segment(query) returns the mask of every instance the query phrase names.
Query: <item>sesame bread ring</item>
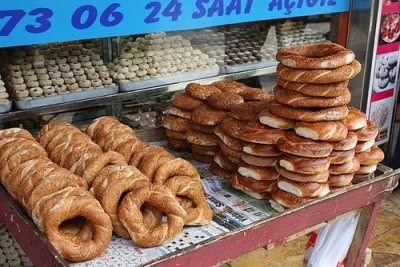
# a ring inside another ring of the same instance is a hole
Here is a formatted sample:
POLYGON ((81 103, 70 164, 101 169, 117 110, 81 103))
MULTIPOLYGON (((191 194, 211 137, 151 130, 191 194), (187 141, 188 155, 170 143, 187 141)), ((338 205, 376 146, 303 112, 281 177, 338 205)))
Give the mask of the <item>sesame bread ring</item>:
POLYGON ((286 105, 279 103, 276 101, 271 101, 268 105, 271 112, 278 115, 288 119, 303 121, 311 122, 340 120, 346 117, 348 113, 348 109, 347 106, 334 107, 330 108, 312 109, 300 108, 296 108, 286 105))
POLYGON ((355 60, 355 55, 352 51, 334 43, 321 43, 319 44, 307 45, 281 49, 276 56, 277 61, 281 62, 284 65, 291 68, 308 69, 335 69, 347 65, 351 63, 355 60))
POLYGON ((170 130, 181 132, 186 132, 190 130, 191 128, 191 124, 190 120, 173 115, 168 115, 164 117, 162 123, 163 127, 170 130))
POLYGON ((222 140, 218 140, 218 144, 220 148, 224 155, 230 156, 236 158, 240 158, 242 153, 242 150, 235 150, 225 144, 222 140))
POLYGON ((167 129, 166 130, 166 134, 168 138, 184 140, 186 140, 186 132, 180 132, 167 129))
POLYGON ((232 137, 224 132, 222 129, 222 127, 221 125, 216 127, 214 133, 228 146, 233 149, 238 151, 242 151, 244 146, 246 145, 246 142, 240 139, 232 137))
POLYGON ((192 115, 192 119, 195 123, 203 125, 214 126, 220 124, 227 116, 228 118, 228 112, 212 109, 209 105, 205 104, 198 107, 194 110, 193 111, 192 115))
POLYGON ((0 95, 0 99, 7 99, 9 96, 9 94, 5 92, 1 92, 0 95))
POLYGON ((288 81, 306 83, 327 84, 339 82, 348 80, 352 79, 360 73, 361 69, 361 64, 355 59, 351 64, 340 67, 335 69, 327 70, 323 70, 295 69, 289 68, 281 64, 278 65, 277 70, 278 75, 283 79, 288 81))
POLYGON ((278 145, 267 145, 250 143, 243 146, 243 152, 245 152, 248 154, 258 156, 271 157, 275 157, 281 155, 281 153, 277 146, 278 145))
MULTIPOLYGON (((91 81, 87 80, 81 80, 83 81, 79 81, 79 87, 83 88, 87 88, 91 87, 91 81)), ((71 84, 67 84, 67 86, 69 85, 71 84)), ((75 84, 77 83, 72 83, 75 84)))
POLYGON ((311 182, 324 183, 328 180, 329 176, 329 171, 321 172, 322 173, 308 174, 293 172, 289 171, 277 164, 275 167, 281 176, 299 182, 311 182))
POLYGON ((283 87, 276 86, 274 89, 274 93, 276 101, 280 103, 295 107, 317 108, 321 108, 336 107, 346 105, 351 102, 351 94, 348 89, 345 94, 337 97, 328 98, 324 97, 315 97, 309 96, 282 88, 283 87))
POLYGON ((42 80, 49 80, 50 78, 49 74, 38 74, 37 77, 37 79, 42 80))
POLYGON ((233 157, 227 154, 224 154, 225 157, 235 164, 240 164, 238 163, 242 162, 242 158, 240 157, 233 157))
POLYGON ((260 181, 247 177, 241 175, 237 172, 234 172, 232 176, 231 182, 232 186, 233 187, 239 190, 242 190, 250 192, 260 193, 267 192, 271 192, 274 187, 275 187, 276 183, 275 181, 260 181))
POLYGON ((290 129, 294 128, 295 124, 293 120, 282 117, 270 112, 268 109, 262 111, 259 115, 259 121, 263 124, 267 125, 273 128, 282 129, 290 129))
POLYGON ((372 122, 368 120, 367 122, 367 126, 356 131, 355 132, 359 141, 366 141, 375 140, 379 132, 379 128, 372 122))
POLYGON ((91 83, 92 87, 97 88, 101 87, 103 85, 101 80, 99 79, 95 80, 92 80, 91 83))
POLYGON ((313 200, 313 198, 305 197, 299 197, 291 193, 282 190, 278 188, 272 191, 271 194, 272 199, 278 203, 279 204, 286 208, 291 208, 296 206, 313 200))
POLYGON ((238 172, 243 176, 251 178, 260 181, 273 181, 278 179, 279 175, 279 173, 277 172, 275 167, 259 167, 248 164, 245 162, 241 162, 238 167, 238 172))
POLYGON ((214 93, 221 93, 221 90, 211 85, 203 85, 195 83, 191 83, 187 85, 185 90, 187 94, 188 94, 193 97, 200 100, 205 100, 211 95, 214 93))
POLYGON ((332 187, 344 187, 351 183, 353 179, 354 175, 354 173, 349 174, 332 175, 330 175, 328 179, 329 186, 332 187))
POLYGON ((244 103, 244 100, 239 94, 233 93, 219 92, 221 93, 214 93, 210 95, 207 99, 207 103, 213 108, 219 110, 228 110, 228 111, 238 104, 244 103))
POLYGON ((13 77, 17 77, 18 78, 22 76, 22 72, 19 70, 14 70, 10 72, 11 76, 13 77))
POLYGON ((277 157, 262 157, 251 155, 246 153, 242 153, 241 158, 242 160, 248 164, 260 167, 271 167, 275 166, 279 158, 277 157))
POLYGON ((326 142, 315 141, 298 136, 295 132, 288 132, 283 137, 278 140, 277 144, 279 149, 283 152, 294 155, 306 157, 315 158, 328 157, 331 153, 333 149, 332 145, 326 142))
POLYGON ((211 162, 210 166, 210 170, 212 174, 221 178, 228 179, 230 179, 232 174, 231 172, 222 168, 215 162, 211 162))
POLYGON ((351 107, 349 107, 349 112, 348 114, 342 121, 348 129, 348 130, 355 131, 353 130, 358 130, 367 126, 367 116, 363 112, 358 109, 351 107))
POLYGON ((333 147, 334 150, 338 150, 341 151, 354 149, 356 147, 358 140, 357 135, 355 132, 349 131, 347 137, 341 141, 331 142, 330 143, 333 147))
POLYGON ((374 178, 375 176, 375 174, 374 173, 371 173, 367 174, 355 174, 353 178, 352 183, 356 184, 370 180, 374 178))
POLYGON ((279 159, 277 164, 288 171, 300 173, 305 174, 311 174, 322 173, 328 171, 330 164, 329 157, 321 158, 311 158, 301 157, 287 154, 283 154, 279 159))
POLYGON ((64 78, 65 85, 66 84, 72 84, 77 82, 76 78, 74 77, 70 77, 68 78, 64 78))
POLYGON ((220 89, 222 92, 231 93, 235 93, 237 94, 245 90, 248 87, 243 84, 233 80, 226 80, 222 81, 218 81, 211 84, 211 85, 216 87, 220 89))
POLYGON ((185 110, 192 111, 194 110, 201 105, 205 103, 204 102, 193 97, 186 93, 185 93, 175 97, 172 103, 173 105, 177 107, 185 110))
POLYGON ((222 131, 231 136, 235 138, 236 138, 240 139, 240 135, 242 127, 246 126, 246 123, 235 119, 231 117, 227 117, 221 124, 221 127, 222 131))
POLYGON ((236 106, 232 108, 230 113, 233 118, 243 121, 253 121, 257 120, 260 113, 262 111, 266 109, 268 105, 268 101, 261 101, 259 102, 248 102, 236 105, 236 106))
POLYGON ((249 122, 247 125, 241 128, 240 137, 242 140, 253 143, 262 144, 276 144, 279 138, 283 137, 285 134, 284 130, 279 129, 275 129, 268 126, 260 123, 258 122, 249 122))
POLYGON ((34 87, 36 88, 30 88, 29 91, 30 96, 35 97, 43 95, 43 91, 42 88, 38 87, 34 87))
POLYGON ((329 156, 329 160, 331 164, 343 164, 352 160, 356 154, 354 149, 350 150, 344 151, 332 151, 330 155, 329 156))
POLYGON ((192 120, 192 124, 191 126, 193 130, 199 131, 204 133, 213 134, 216 127, 212 126, 201 125, 193 122, 192 120))
POLYGON ((203 155, 214 156, 219 150, 219 146, 205 146, 193 144, 192 143, 191 148, 192 152, 198 154, 203 155))
POLYGON ((216 135, 212 134, 207 134, 200 132, 192 130, 190 130, 186 132, 186 137, 188 142, 192 144, 195 144, 205 146, 214 146, 218 145, 218 141, 219 139, 216 135))
POLYGON ((329 172, 329 173, 333 175, 348 174, 355 173, 360 169, 360 165, 359 161, 355 158, 353 158, 353 159, 345 163, 341 164, 334 164, 330 165, 329 172))
POLYGON ((87 76, 83 74, 84 75, 79 75, 74 77, 77 83, 78 82, 79 83, 81 81, 87 80, 87 76))
POLYGON ((163 184, 169 179, 175 176, 186 176, 190 177, 194 179, 200 180, 200 176, 196 168, 189 162, 183 159, 179 158, 172 160, 164 163, 158 168, 154 176, 153 183, 156 184, 163 184))
POLYGON ((65 82, 63 78, 53 78, 52 81, 52 85, 55 86, 64 85, 65 82))
POLYGON ((343 140, 347 137, 348 133, 348 129, 342 122, 338 121, 328 121, 324 122, 297 122, 295 128, 295 132, 300 136, 314 140, 333 141, 339 141, 343 140))
POLYGON ((229 159, 220 151, 216 153, 216 154, 214 157, 214 162, 218 164, 221 168, 230 172, 232 172, 236 170, 237 169, 237 165, 229 159))
POLYGON ((50 80, 40 80, 39 83, 39 85, 43 87, 47 86, 51 86, 52 85, 52 81, 50 80))
POLYGON ((239 92, 239 95, 242 96, 245 101, 265 101, 269 99, 270 98, 269 93, 261 89, 257 88, 246 87, 242 92, 239 92))
POLYGON ((171 150, 176 151, 190 150, 191 146, 191 145, 187 140, 179 139, 168 138, 168 146, 171 150))
POLYGON ((363 165, 371 165, 380 163, 384 158, 385 157, 383 152, 379 147, 375 146, 372 147, 372 148, 364 152, 356 154, 355 156, 358 161, 363 165))
POLYGON ((348 81, 341 82, 328 84, 319 84, 301 83, 286 81, 282 79, 279 75, 277 79, 277 84, 281 87, 289 90, 304 94, 304 95, 320 97, 336 97, 340 96, 344 94, 348 91, 348 81))
POLYGON ((206 155, 198 154, 192 151, 192 155, 193 159, 199 162, 206 163, 212 163, 213 161, 214 156, 210 155, 206 155))
POLYGON ((192 112, 181 109, 173 105, 169 105, 166 109, 166 113, 169 114, 177 116, 182 118, 191 119, 192 112))
POLYGON ((37 75, 33 75, 29 76, 25 76, 23 77, 25 82, 36 81, 38 81, 38 79, 37 75))
POLYGON ((371 165, 360 165, 360 169, 355 173, 358 174, 365 174, 374 173, 377 169, 378 164, 377 166, 377 164, 373 164, 371 165))
POLYGON ((299 182, 288 179, 281 176, 277 182, 277 186, 282 190, 286 192, 288 192, 297 196, 298 197, 321 197, 326 195, 330 192, 328 183, 305 182, 299 182))
POLYGON ((375 140, 373 139, 369 141, 359 141, 356 146, 355 148, 355 152, 358 153, 364 152, 371 148, 371 147, 375 145, 375 140))

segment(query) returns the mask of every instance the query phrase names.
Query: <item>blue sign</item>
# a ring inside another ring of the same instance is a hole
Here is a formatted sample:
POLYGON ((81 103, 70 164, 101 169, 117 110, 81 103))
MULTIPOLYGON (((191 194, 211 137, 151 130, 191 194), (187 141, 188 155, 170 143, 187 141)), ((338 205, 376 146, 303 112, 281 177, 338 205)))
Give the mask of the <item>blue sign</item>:
POLYGON ((323 14, 339 12, 345 12, 349 10, 350 0, 185 0, 70 0, 66 1, 44 0, 0 0, 0 47, 13 46, 63 41, 87 39, 164 31, 186 30, 237 23, 323 14))

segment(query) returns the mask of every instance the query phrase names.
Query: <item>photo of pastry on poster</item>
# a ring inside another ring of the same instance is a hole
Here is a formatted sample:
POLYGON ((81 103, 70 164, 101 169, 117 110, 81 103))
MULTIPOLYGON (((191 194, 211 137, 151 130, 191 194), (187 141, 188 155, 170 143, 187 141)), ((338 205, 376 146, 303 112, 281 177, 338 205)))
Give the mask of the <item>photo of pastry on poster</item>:
POLYGON ((400 4, 399 0, 381 0, 381 10, 377 20, 376 31, 377 35, 372 66, 372 73, 370 82, 369 97, 367 108, 367 114, 370 120, 374 122, 379 127, 380 131, 376 141, 379 144, 383 144, 389 140, 394 110, 397 101, 395 100, 396 93, 395 91, 398 80, 400 48, 400 4))

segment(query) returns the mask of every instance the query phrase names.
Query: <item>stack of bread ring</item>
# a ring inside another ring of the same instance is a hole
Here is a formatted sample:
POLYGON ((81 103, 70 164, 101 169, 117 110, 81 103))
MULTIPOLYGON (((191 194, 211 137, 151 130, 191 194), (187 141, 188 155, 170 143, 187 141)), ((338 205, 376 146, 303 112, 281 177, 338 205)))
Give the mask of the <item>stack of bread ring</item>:
POLYGON ((0 131, 0 154, 1 162, 0 166, 1 176, 1 182, 10 194, 25 210, 39 228, 46 236, 62 257, 71 261, 82 261, 89 260, 103 253, 111 240, 112 232, 112 227, 110 219, 106 214, 98 201, 87 191, 88 186, 85 180, 51 162, 46 152, 27 131, 15 128, 0 131))
POLYGON ((259 115, 260 122, 275 128, 295 129, 286 133, 284 137, 279 139, 277 145, 282 154, 277 164, 276 168, 280 175, 277 189, 272 192, 273 201, 287 208, 327 194, 333 189, 350 186, 355 173, 360 172, 360 163, 358 159, 365 155, 354 156, 356 151, 377 154, 373 161, 363 161, 363 172, 373 171, 377 163, 383 159, 383 154, 374 144, 376 130, 361 111, 346 106, 351 100, 351 94, 347 87, 349 79, 353 78, 361 71, 361 66, 356 60, 353 52, 337 44, 326 43, 282 49, 277 55, 278 64, 278 76, 277 85, 274 90, 275 100, 270 102, 267 109, 259 115), (369 136, 359 141, 357 131, 369 136))
POLYGON ((131 238, 138 245, 144 247, 151 247, 161 245, 174 237, 183 230, 183 225, 202 225, 210 222, 213 214, 204 197, 204 190, 196 169, 189 163, 181 159, 176 159, 161 148, 151 146, 137 139, 133 130, 122 124, 115 117, 104 117, 96 120, 87 128, 87 135, 82 133, 76 128, 64 122, 58 121, 53 121, 43 127, 38 138, 40 142, 55 162, 69 169, 85 179, 88 183, 90 190, 99 201, 110 218, 115 232, 123 238, 131 238), (162 214, 167 215, 167 222, 162 222, 162 214), (134 166, 128 164, 128 162, 139 167, 140 171, 134 166))

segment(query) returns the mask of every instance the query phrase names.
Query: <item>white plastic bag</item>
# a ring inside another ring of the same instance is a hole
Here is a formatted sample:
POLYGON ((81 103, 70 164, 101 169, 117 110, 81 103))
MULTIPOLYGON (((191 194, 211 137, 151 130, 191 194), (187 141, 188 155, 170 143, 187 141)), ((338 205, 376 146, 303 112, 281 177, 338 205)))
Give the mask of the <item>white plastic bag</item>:
POLYGON ((345 265, 347 253, 352 242, 359 219, 359 212, 355 211, 347 214, 331 222, 323 228, 311 233, 306 249, 305 257, 303 263, 303 267, 341 267, 345 265))

